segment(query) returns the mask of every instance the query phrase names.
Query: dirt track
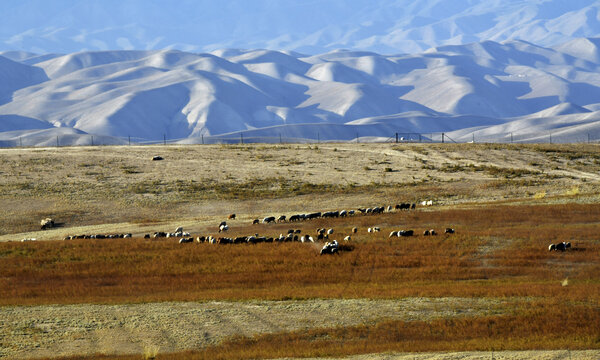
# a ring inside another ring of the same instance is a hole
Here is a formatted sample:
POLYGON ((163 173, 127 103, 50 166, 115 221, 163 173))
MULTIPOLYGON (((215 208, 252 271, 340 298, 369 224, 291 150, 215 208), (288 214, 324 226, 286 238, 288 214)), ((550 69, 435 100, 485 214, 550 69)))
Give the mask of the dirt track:
POLYGON ((46 356, 89 355, 94 353, 109 354, 141 353, 156 346, 160 352, 172 352, 191 349, 197 349, 217 343, 228 337, 236 335, 252 336, 256 334, 282 332, 321 327, 348 326, 373 323, 386 319, 419 320, 498 313, 500 308, 506 306, 507 301, 492 299, 443 298, 439 299, 418 298, 393 300, 369 300, 363 299, 283 301, 223 302, 214 301, 201 303, 191 302, 114 305, 57 305, 24 307, 20 306, 0 308, 0 357, 25 359, 46 356))

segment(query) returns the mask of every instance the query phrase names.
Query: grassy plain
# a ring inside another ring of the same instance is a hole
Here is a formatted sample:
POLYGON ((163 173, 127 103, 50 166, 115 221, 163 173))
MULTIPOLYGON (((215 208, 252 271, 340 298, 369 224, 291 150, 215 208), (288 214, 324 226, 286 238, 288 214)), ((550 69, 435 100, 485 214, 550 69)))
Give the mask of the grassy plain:
POLYGON ((271 333, 232 338, 210 347, 162 355, 158 358, 254 358, 343 356, 368 353, 426 351, 560 349, 600 349, 600 187, 600 151, 596 145, 382 144, 321 144, 317 145, 275 145, 116 147, 0 150, 1 188, 0 267, 0 304, 6 307, 14 305, 147 303, 169 301, 222 301, 331 299, 466 298, 510 299, 510 305, 486 316, 416 320, 380 320, 374 323, 271 333), (228 236, 256 234, 276 236, 292 228, 311 234, 319 227, 335 228, 334 238, 341 240, 355 225, 360 229, 351 241, 352 250, 333 257, 318 257, 318 246, 296 243, 240 245, 177 244, 176 239, 142 240, 141 234, 183 226, 194 235, 216 235, 216 225, 231 213, 237 213, 228 236), (414 202, 433 198, 435 205, 413 211, 286 224, 252 225, 250 220, 264 216, 414 202), (134 239, 9 242, 24 237, 60 240, 65 234, 133 232, 134 239), (571 241, 574 250, 565 253, 547 252, 547 245, 561 241, 571 241), (38 231, 39 219, 50 216, 62 224, 54 230, 38 231), (446 226, 456 228, 456 235, 421 236, 423 230, 432 228, 441 233, 446 226), (416 237, 389 239, 390 230, 415 229, 416 237), (366 227, 381 226, 382 233, 369 234, 366 227), (163 155, 164 161, 149 161, 153 154, 163 155))

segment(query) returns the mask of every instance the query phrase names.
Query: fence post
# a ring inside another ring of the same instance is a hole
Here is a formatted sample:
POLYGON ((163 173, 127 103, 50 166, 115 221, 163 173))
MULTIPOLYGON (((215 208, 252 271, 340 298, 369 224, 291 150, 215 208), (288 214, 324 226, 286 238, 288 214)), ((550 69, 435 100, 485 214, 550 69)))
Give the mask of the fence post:
POLYGON ((59 138, 57 135, 56 139, 57 147, 59 147, 59 138))
POLYGON ((320 134, 318 131, 317 136, 317 142, 319 145, 320 141, 320 134))
POLYGON ((165 146, 166 144, 166 134, 163 134, 163 142, 165 146))
POLYGON ((511 145, 513 142, 513 133, 512 132, 510 133, 511 145))
POLYGON ((590 135, 591 134, 587 133, 587 141, 588 145, 590 142, 590 135))
POLYGON ((91 137, 91 146, 94 146, 93 135, 91 137))
POLYGON ((128 141, 129 147, 131 144, 131 138, 132 137, 128 136, 128 141))
POLYGON ((552 134, 550 131, 549 136, 549 141, 551 145, 552 143, 552 134))
POLYGON ((203 145, 204 143, 204 138, 203 134, 201 134, 202 142, 203 145))
POLYGON ((398 134, 396 131, 395 136, 396 141, 394 142, 398 143, 398 134))
POLYGON ((359 135, 360 134, 356 133, 356 142, 359 143, 359 135))
MULTIPOLYGON (((22 137, 19 137, 19 142, 21 148, 22 146, 22 137)), ((589 138, 589 133, 588 135, 588 140, 589 138)))
POLYGON ((472 142, 475 143, 474 134, 473 132, 472 135, 472 142))
POLYGON ((243 138, 243 133, 240 133, 241 139, 241 144, 243 144, 244 143, 243 138))
POLYGON ((445 133, 442 133, 441 142, 444 143, 444 139, 445 133))
POLYGON ((280 144, 282 144, 282 137, 280 132, 279 136, 280 144))
POLYGON ((419 143, 423 142, 422 141, 422 136, 419 132, 419 143))

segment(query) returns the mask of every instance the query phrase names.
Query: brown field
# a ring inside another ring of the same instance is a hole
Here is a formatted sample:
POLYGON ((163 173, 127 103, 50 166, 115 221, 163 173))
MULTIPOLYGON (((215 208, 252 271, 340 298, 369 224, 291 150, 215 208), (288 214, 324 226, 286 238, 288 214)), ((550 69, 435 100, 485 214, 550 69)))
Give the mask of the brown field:
MULTIPOLYGON (((378 353, 526 350, 573 350, 600 349, 600 218, 599 189, 600 152, 596 145, 530 145, 322 144, 316 145, 287 145, 116 147, 0 150, 0 205, 0 306, 8 316, 24 305, 38 309, 96 304, 104 308, 172 302, 196 304, 267 301, 304 306, 317 298, 324 301, 366 299, 377 301, 429 299, 457 299, 444 304, 460 303, 452 314, 429 308, 416 317, 383 315, 360 318, 361 310, 345 315, 349 321, 318 321, 299 328, 269 325, 258 331, 222 332, 214 342, 160 342, 159 358, 214 359, 305 357, 333 357, 378 353), (319 245, 292 243, 268 243, 253 245, 178 244, 176 239, 141 239, 142 234, 173 229, 180 224, 194 235, 216 235, 216 225, 234 212, 239 219, 230 221, 229 237, 254 234, 277 236, 291 228, 313 235, 317 227, 335 228, 334 238, 341 240, 356 225, 360 230, 339 256, 318 256, 319 245), (434 206, 382 214, 265 225, 251 225, 251 219, 274 215, 414 202, 432 198, 434 206), (134 232, 133 239, 12 242, 25 237, 58 240, 69 234, 134 232), (546 251, 549 243, 571 241, 574 249, 563 253, 546 251), (53 217, 61 224, 53 230, 38 231, 40 218, 53 217), (390 230, 414 229, 417 237, 388 239, 390 230), (430 227, 442 233, 445 227, 456 228, 457 234, 426 237, 420 234, 430 227), (468 311, 483 305, 460 298, 487 302, 476 314, 468 311), (366 227, 380 226, 381 233, 367 234, 366 227), (164 155, 165 161, 148 161, 152 154, 164 155)), ((34 320, 24 324, 22 319, 0 324, 0 356, 19 357, 67 356, 137 358, 154 348, 128 333, 119 346, 93 346, 91 330, 55 340, 54 347, 70 349, 63 353, 24 349, 52 333, 34 320)), ((220 323, 224 328, 257 327, 256 323, 241 324, 234 317, 220 323)), ((274 324, 267 311, 260 316, 261 323, 274 324)), ((123 320, 116 329, 128 328, 123 320)))

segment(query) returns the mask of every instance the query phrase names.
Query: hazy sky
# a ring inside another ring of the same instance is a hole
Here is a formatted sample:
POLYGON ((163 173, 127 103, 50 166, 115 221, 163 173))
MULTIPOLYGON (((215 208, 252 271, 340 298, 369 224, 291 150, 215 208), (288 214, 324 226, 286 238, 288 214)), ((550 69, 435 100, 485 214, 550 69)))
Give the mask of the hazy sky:
POLYGON ((0 50, 18 50, 67 53, 84 50, 155 49, 173 48, 189 51, 208 51, 221 48, 262 48, 317 52, 334 48, 345 48, 386 52, 405 52, 418 51, 440 44, 451 44, 491 39, 498 40, 521 38, 532 41, 548 42, 566 36, 597 36, 600 32, 600 2, 594 0, 244 0, 0 0, 0 50))

